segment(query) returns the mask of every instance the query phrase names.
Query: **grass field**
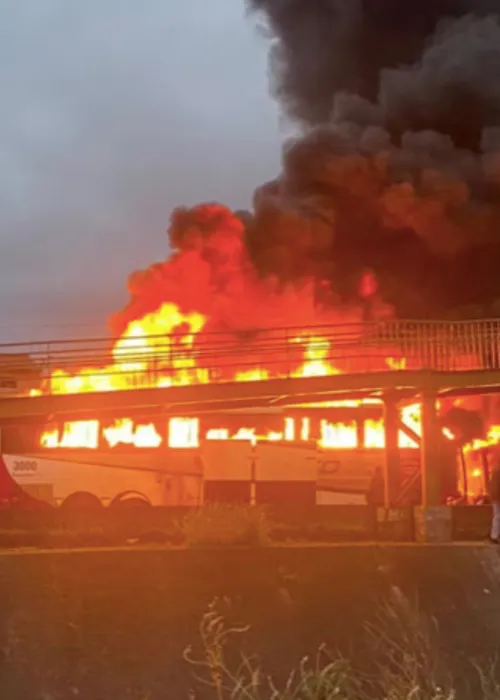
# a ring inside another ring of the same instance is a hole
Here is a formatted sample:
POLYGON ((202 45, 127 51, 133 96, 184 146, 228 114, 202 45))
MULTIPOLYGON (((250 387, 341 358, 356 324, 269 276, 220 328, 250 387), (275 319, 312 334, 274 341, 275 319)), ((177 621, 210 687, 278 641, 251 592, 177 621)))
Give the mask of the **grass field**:
MULTIPOLYGON (((432 624, 439 649, 440 667, 463 697, 482 700, 478 674, 470 660, 487 669, 500 640, 500 554, 496 548, 452 545, 440 546, 342 544, 314 546, 169 549, 162 546, 56 552, 11 553, 0 557, 0 650, 0 696, 14 700, 85 698, 155 700, 186 697, 195 683, 192 666, 183 659, 184 650, 191 644, 196 659, 202 650, 199 625, 212 600, 220 600, 228 627, 249 627, 248 632, 236 636, 236 645, 225 650, 228 667, 234 675, 242 653, 249 657, 259 655, 255 663, 282 688, 291 671, 309 654, 314 665, 316 652, 323 643, 335 659, 348 659, 352 682, 380 672, 380 663, 387 663, 387 651, 381 648, 374 655, 374 639, 367 634, 368 626, 380 625, 380 612, 397 590, 410 611, 417 608, 424 625, 432 624), (463 695, 470 686, 476 695, 463 695)), ((202 687, 200 697, 218 697, 217 689, 202 687)), ((414 695, 411 700, 428 700, 429 695, 414 695)), ((263 689, 261 698, 272 697, 263 689)), ((393 695, 390 700, 407 697, 393 695)))

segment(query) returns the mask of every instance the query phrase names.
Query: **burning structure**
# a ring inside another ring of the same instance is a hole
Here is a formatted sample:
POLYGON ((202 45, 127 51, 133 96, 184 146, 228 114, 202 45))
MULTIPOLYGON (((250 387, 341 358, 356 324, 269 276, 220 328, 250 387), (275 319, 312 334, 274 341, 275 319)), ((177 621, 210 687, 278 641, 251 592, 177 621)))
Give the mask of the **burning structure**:
MULTIPOLYGON (((210 383, 213 379, 206 352, 217 344, 218 372, 231 381, 256 381, 283 376, 326 376, 354 369, 363 360, 364 322, 416 315, 447 314, 454 305, 491 304, 500 296, 497 279, 500 165, 500 95, 497 77, 500 66, 500 21, 492 12, 500 10, 500 2, 478 2, 417 3, 309 0, 248 0, 249 8, 263 18, 271 35, 271 66, 273 85, 288 117, 301 124, 300 136, 285 144, 282 174, 255 191, 253 212, 234 212, 215 202, 173 212, 168 233, 171 253, 168 259, 132 274, 128 282, 130 299, 125 309, 112 317, 109 356, 72 366, 51 367, 50 376, 33 394, 119 391, 133 386, 160 387, 210 383), (332 341, 320 330, 335 325, 349 330, 349 355, 331 348, 332 341), (285 354, 275 346, 275 329, 296 329, 287 336, 285 354)), ((45 426, 38 447, 47 450, 150 449, 197 449, 201 443, 246 438, 248 443, 312 441, 322 449, 379 450, 385 442, 379 403, 374 416, 346 420, 337 413, 353 406, 325 406, 316 423, 311 410, 281 416, 279 425, 268 426, 219 420, 203 426, 199 418, 172 418, 167 428, 156 421, 128 416, 106 423, 98 419, 45 426)), ((418 446, 420 416, 413 405, 403 409, 399 446, 410 451, 418 446)), ((385 347, 378 361, 381 367, 401 368, 415 361, 398 347, 385 347)), ((354 407, 365 412, 371 407, 365 400, 354 407)))

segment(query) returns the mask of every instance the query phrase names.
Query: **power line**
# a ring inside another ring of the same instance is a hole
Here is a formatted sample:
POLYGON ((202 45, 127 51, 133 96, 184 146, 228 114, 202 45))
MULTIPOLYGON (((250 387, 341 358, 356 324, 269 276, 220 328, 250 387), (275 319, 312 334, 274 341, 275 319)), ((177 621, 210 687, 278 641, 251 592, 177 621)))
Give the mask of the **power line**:
POLYGON ((35 322, 26 320, 13 323, 11 322, 0 322, 0 329, 35 328, 67 328, 90 327, 99 327, 106 325, 105 321, 95 322, 86 322, 84 323, 80 322, 72 323, 68 322, 60 323, 45 323, 35 322))

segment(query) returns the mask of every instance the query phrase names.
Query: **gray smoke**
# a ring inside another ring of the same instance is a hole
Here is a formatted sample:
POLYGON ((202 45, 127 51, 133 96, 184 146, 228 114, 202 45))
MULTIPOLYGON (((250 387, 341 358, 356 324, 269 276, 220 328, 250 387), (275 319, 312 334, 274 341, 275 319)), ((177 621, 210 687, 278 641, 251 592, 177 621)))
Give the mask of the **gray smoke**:
POLYGON ((263 271, 277 273, 285 278, 312 274, 331 281, 336 292, 353 295, 363 270, 374 269, 380 281, 382 294, 403 314, 440 314, 457 305, 490 303, 500 296, 496 263, 500 250, 500 21, 486 11, 500 8, 500 2, 480 3, 475 14, 443 19, 441 12, 456 16, 471 9, 471 2, 432 3, 352 2, 310 0, 306 2, 254 0, 252 8, 265 11, 272 34, 271 63, 273 85, 288 116, 301 123, 301 136, 285 144, 281 177, 256 191, 254 217, 248 225, 248 241, 257 264, 263 271))
POLYGON ((306 0, 247 0, 248 7, 262 17, 271 35, 270 67, 273 90, 292 119, 311 125, 323 124, 331 120, 338 93, 345 92, 361 96, 372 102, 379 100, 388 127, 397 131, 412 129, 433 129, 452 135, 457 142, 470 144, 471 135, 477 137, 478 125, 498 124, 498 89, 494 85, 499 53, 498 28, 490 15, 500 13, 500 0, 419 0, 306 0), (452 18, 460 18, 459 22, 451 24, 452 18), (486 16, 484 23, 475 21, 486 16))

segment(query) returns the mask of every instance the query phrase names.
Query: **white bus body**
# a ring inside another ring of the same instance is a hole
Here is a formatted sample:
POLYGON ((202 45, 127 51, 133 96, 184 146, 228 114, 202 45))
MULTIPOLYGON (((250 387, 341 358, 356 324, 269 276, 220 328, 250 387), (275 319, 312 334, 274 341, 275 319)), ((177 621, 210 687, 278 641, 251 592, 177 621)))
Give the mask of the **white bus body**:
POLYGON ((169 460, 168 468, 163 469, 158 465, 139 465, 136 460, 127 459, 127 455, 116 455, 95 454, 90 452, 68 455, 59 450, 57 455, 2 455, 3 462, 9 474, 29 495, 59 506, 72 494, 82 493, 95 495, 106 506, 128 493, 144 499, 152 505, 191 506, 201 505, 203 486, 203 470, 196 454, 176 454, 174 460, 169 460))
MULTIPOLYGON (((318 449, 312 444, 284 442, 260 442, 255 445, 245 440, 205 441, 201 449, 170 448, 166 450, 132 449, 126 452, 63 449, 47 450, 28 455, 3 454, 2 458, 9 475, 30 495, 58 506, 74 493, 92 494, 107 506, 125 493, 133 492, 156 506, 197 506, 206 501, 231 499, 231 488, 237 499, 264 502, 287 500, 321 504, 359 505, 365 503, 365 496, 374 468, 383 464, 382 450, 356 449, 318 449)), ((405 482, 418 476, 419 450, 402 450, 402 464, 410 476, 402 476, 405 482)))

